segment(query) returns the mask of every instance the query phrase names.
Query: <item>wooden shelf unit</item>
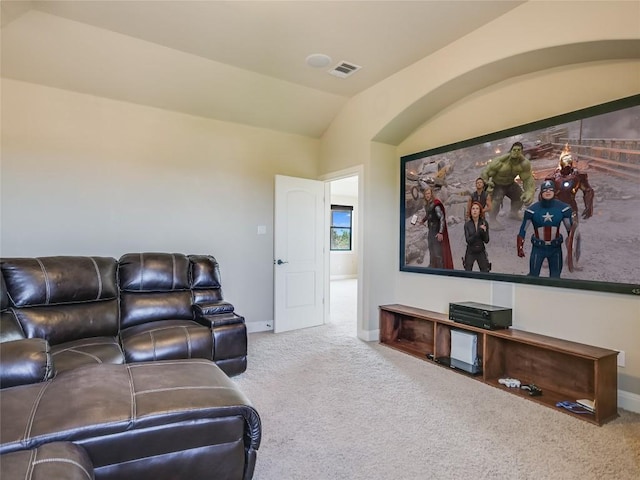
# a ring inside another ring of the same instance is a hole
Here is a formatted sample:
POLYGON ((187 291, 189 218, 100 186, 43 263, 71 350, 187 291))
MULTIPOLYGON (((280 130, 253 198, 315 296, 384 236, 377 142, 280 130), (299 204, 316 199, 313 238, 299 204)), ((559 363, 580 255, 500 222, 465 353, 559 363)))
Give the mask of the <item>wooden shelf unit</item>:
POLYGON ((617 417, 617 351, 587 345, 515 329, 488 330, 450 321, 447 315, 404 305, 380 305, 380 343, 400 351, 437 364, 433 359, 451 356, 451 329, 477 333, 478 353, 482 362, 482 371, 480 375, 470 377, 583 420, 601 425, 617 417), (574 401, 580 399, 595 400, 595 412, 578 414, 556 406, 557 401, 574 401), (516 378, 524 385, 533 383, 543 390, 543 395, 535 397, 530 396, 526 390, 505 387, 497 382, 501 378, 516 378))

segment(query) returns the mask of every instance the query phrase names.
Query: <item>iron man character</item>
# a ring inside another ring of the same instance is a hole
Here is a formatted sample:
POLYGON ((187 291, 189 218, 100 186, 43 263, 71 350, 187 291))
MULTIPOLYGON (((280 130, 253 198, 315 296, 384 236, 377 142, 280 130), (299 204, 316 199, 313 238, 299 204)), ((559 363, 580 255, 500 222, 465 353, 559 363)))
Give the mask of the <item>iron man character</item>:
POLYGON ((555 185, 555 198, 571 206, 575 218, 577 219, 578 212, 578 208, 576 200, 576 194, 578 190, 582 190, 584 203, 584 210, 581 218, 586 219, 593 215, 594 191, 589 183, 587 174, 579 172, 573 165, 573 159, 569 149, 566 146, 560 155, 558 167, 554 173, 544 180, 552 180, 555 185))

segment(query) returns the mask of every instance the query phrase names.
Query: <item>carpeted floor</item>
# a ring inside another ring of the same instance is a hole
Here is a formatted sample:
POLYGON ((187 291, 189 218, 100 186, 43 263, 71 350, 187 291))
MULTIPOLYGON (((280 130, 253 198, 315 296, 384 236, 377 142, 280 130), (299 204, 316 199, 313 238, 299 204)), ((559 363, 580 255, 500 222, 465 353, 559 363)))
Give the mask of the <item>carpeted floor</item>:
POLYGON ((265 332, 250 334, 248 371, 234 379, 252 401, 262 418, 263 434, 254 476, 254 480, 301 480, 366 479, 370 480, 489 479, 636 480, 640 478, 640 415, 620 410, 620 418, 601 427, 596 426, 491 387, 472 379, 373 342, 364 342, 356 338, 354 295, 347 290, 355 288, 355 280, 332 281, 331 322, 323 326, 279 334, 265 332))

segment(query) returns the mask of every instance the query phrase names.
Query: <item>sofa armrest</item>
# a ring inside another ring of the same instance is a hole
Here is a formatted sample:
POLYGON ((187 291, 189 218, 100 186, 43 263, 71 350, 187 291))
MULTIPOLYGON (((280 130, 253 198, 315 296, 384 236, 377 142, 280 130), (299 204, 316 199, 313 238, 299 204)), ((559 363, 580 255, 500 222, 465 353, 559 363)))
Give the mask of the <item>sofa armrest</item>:
POLYGON ((227 325, 242 323, 244 323, 244 317, 237 315, 234 311, 234 306, 230 303, 223 301, 216 301, 218 302, 213 302, 194 304, 193 307, 194 316, 197 322, 211 328, 227 325))
POLYGON ((216 301, 218 302, 213 302, 194 304, 193 309, 197 317, 198 316, 203 316, 223 314, 232 313, 234 312, 234 307, 231 303, 223 301, 216 301))
POLYGON ((38 338, 31 338, 5 342, 0 345, 0 389, 21 385, 37 383, 53 378, 55 373, 49 344, 46 340, 38 338))
POLYGON ((245 324, 245 318, 234 313, 220 313, 222 314, 204 315, 196 315, 195 320, 199 323, 206 326, 210 327, 212 329, 223 326, 238 324, 245 324))

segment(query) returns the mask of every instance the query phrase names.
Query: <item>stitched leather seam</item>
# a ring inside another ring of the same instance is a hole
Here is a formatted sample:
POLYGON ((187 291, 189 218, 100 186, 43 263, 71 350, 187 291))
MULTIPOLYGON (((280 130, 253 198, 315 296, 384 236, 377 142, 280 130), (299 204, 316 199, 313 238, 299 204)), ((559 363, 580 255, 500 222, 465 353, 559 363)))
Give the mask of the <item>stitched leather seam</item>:
POLYGON ((50 302, 50 288, 48 276, 46 270, 46 269, 43 264, 39 258, 35 258, 36 262, 37 261, 41 268, 42 272, 44 276, 45 288, 45 305, 48 305, 50 302))
POLYGON ((147 330, 143 331, 145 332, 141 332, 138 334, 144 334, 154 332, 160 332, 168 330, 181 329, 191 329, 196 328, 194 329, 200 330, 205 326, 198 324, 197 325, 194 321, 194 325, 186 326, 175 326, 158 327, 147 330))
POLYGON ((27 338, 27 336, 22 325, 20 321, 19 322, 18 311, 13 307, 12 306, 9 310, 13 313, 15 320, 14 324, 15 322, 19 328, 23 336, 23 338, 27 338))
POLYGON ((131 364, 127 364, 127 368, 130 369, 142 367, 146 368, 160 366, 174 365, 181 364, 179 365, 192 364, 198 364, 209 365, 212 363, 210 360, 202 359, 192 359, 188 360, 184 359, 185 360, 173 361, 159 361, 151 363, 131 364))
POLYGON ((33 462, 34 465, 39 464, 56 462, 57 463, 68 463, 73 465, 77 467, 83 471, 87 478, 91 479, 92 478, 88 471, 79 462, 69 459, 59 457, 61 458, 50 458, 39 460, 33 462))
POLYGON ((190 336, 188 328, 184 327, 181 328, 183 328, 187 343, 188 358, 192 358, 192 347, 191 336, 190 336))
POLYGON ((50 382, 44 382, 34 402, 25 427, 24 437, 22 438, 26 441, 30 437, 33 424, 38 407, 41 400, 44 395, 45 391, 50 384, 50 382))
POLYGON ((100 364, 104 362, 98 357, 98 356, 72 348, 70 348, 51 354, 54 356, 60 354, 58 353, 63 353, 70 352, 89 357, 95 360, 95 361, 100 364))
POLYGON ((143 286, 143 274, 145 269, 144 266, 143 253, 140 253, 140 286, 139 290, 142 291, 144 287, 143 286))
POLYGON ((141 395, 153 393, 167 392, 171 391, 186 390, 227 390, 236 392, 237 390, 233 388, 222 386, 184 386, 182 387, 172 387, 164 388, 152 389, 136 392, 135 391, 135 395, 141 395))
MULTIPOLYGON (((12 296, 7 287, 5 292, 7 296, 10 300, 11 301, 10 303, 15 305, 15 302, 12 296)), ((13 308, 10 309, 13 311, 13 308)))
POLYGON ((133 377, 130 366, 127 364, 127 370, 129 377, 130 394, 131 408, 131 413, 130 411, 131 419, 130 421, 132 425, 136 417, 136 410, 135 389, 134 384, 133 377))
POLYGON ((59 353, 69 350, 74 350, 74 351, 79 348, 82 348, 90 346, 111 345, 116 347, 120 347, 115 343, 107 342, 95 342, 97 343, 83 344, 81 346, 69 347, 63 349, 57 350, 57 351, 53 353, 53 355, 57 355, 59 353))
POLYGON ((174 290, 176 285, 176 262, 175 255, 173 254, 171 254, 172 264, 172 285, 171 290, 174 290))
POLYGON ((98 283, 98 294, 95 300, 99 300, 101 296, 103 288, 102 279, 100 275, 99 267, 98 267, 97 263, 93 257, 89 257, 94 266, 94 267, 96 271, 98 283))
POLYGON ((46 360, 45 371, 43 372, 43 376, 41 381, 45 381, 46 380, 52 376, 52 372, 54 372, 53 357, 49 351, 47 351, 46 354, 46 360))
POLYGON ((157 360, 156 351, 156 344, 153 332, 149 332, 153 354, 153 359, 154 361, 157 360))
POLYGON ((25 473, 25 480, 31 480, 33 476, 34 465, 36 460, 37 454, 37 450, 39 449, 35 448, 37 449, 32 450, 30 457, 29 462, 27 469, 25 473))
POLYGON ((101 304, 117 300, 116 296, 97 300, 93 299, 72 301, 60 301, 53 303, 48 304, 46 303, 29 303, 22 305, 17 306, 16 312, 26 311, 29 307, 38 307, 50 305, 54 306, 75 304, 82 305, 89 304, 90 306, 97 303, 101 304))

